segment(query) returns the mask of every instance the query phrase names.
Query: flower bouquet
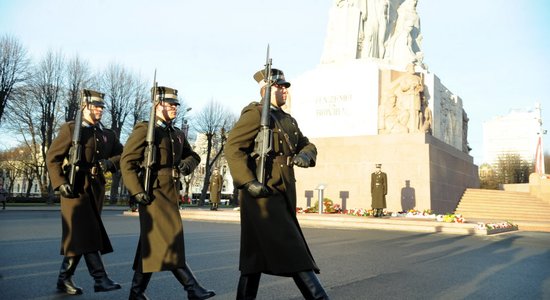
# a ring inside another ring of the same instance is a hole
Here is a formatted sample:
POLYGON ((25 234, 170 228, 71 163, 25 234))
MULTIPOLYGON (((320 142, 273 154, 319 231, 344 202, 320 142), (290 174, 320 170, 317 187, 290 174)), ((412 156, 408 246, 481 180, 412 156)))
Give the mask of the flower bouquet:
POLYGON ((489 234, 500 233, 502 232, 518 230, 518 225, 512 223, 508 221, 503 221, 505 222, 489 223, 481 223, 483 222, 478 223, 477 228, 479 230, 486 230, 488 235, 489 234))

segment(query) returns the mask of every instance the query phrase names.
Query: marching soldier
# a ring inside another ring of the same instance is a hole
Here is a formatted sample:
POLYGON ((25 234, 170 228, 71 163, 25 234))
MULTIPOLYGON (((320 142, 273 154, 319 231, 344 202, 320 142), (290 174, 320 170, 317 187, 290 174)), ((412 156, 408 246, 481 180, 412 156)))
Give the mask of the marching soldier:
POLYGON ((376 171, 371 174, 371 191, 372 201, 373 217, 383 217, 383 209, 386 208, 386 199, 385 199, 387 192, 387 174, 381 171, 381 164, 376 164, 376 171))
POLYGON ((107 171, 116 172, 119 162, 123 147, 114 131, 102 127, 100 122, 104 106, 104 94, 90 90, 83 90, 82 109, 82 124, 76 124, 73 120, 62 125, 57 136, 52 142, 46 156, 47 167, 52 186, 55 190, 59 191, 61 198, 62 236, 61 255, 64 255, 57 283, 58 290, 73 295, 83 293, 82 289, 73 282, 72 277, 80 260, 83 255, 89 271, 95 281, 94 288, 95 292, 109 291, 122 288, 119 284, 112 281, 107 275, 100 254, 111 253, 113 249, 100 216, 102 210, 105 194, 105 178, 103 172, 107 171), (71 147, 73 134, 76 126, 81 126, 80 139, 79 143, 81 152, 74 184, 71 186, 64 170, 64 162, 67 158, 71 147))
MULTIPOLYGON (((266 184, 259 183, 256 177, 256 163, 253 152, 256 137, 260 130, 262 103, 254 102, 244 108, 239 119, 230 133, 226 145, 225 154, 235 185, 240 188, 241 240, 239 269, 241 273, 238 285, 237 299, 256 299, 261 273, 292 277, 305 299, 329 299, 315 273, 320 273, 300 228, 296 215, 296 190, 293 166, 308 168, 315 166, 317 151, 315 146, 301 132, 295 119, 282 109, 286 102, 290 83, 286 81, 282 71, 271 68, 271 88, 270 125, 273 130, 272 146, 273 150, 266 163, 266 184)), ((267 85, 266 72, 262 69, 253 76, 261 86, 260 94, 264 97, 267 85)))
POLYGON ((148 126, 148 122, 138 123, 134 128, 124 148, 121 160, 121 170, 124 183, 133 199, 139 204, 140 232, 140 237, 136 252, 133 268, 134 272, 129 299, 147 299, 145 292, 153 272, 166 271, 171 271, 187 292, 189 299, 206 299, 215 296, 214 291, 207 290, 200 285, 186 262, 185 255, 183 227, 179 209, 181 183, 179 177, 190 174, 200 162, 200 157, 191 148, 183 131, 175 127, 173 122, 176 117, 178 105, 177 90, 166 87, 157 87, 154 107, 156 118, 154 130, 154 143, 156 150, 155 162, 151 179, 152 185, 150 194, 146 194, 141 177, 148 126))

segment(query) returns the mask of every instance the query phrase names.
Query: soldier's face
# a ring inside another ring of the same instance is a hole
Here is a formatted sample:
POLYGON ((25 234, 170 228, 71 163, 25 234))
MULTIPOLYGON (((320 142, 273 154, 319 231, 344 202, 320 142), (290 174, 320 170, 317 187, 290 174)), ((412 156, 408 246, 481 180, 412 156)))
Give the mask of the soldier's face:
POLYGON ((176 118, 177 112, 177 104, 174 103, 162 102, 157 105, 156 112, 157 117, 166 122, 169 122, 176 118))
POLYGON ((282 86, 283 85, 274 84, 271 89, 272 95, 271 100, 272 98, 272 104, 278 107, 281 107, 286 104, 287 94, 288 96, 288 91, 286 87, 282 86))
POLYGON ((95 124, 101 120, 103 111, 103 107, 89 104, 85 107, 84 112, 83 110, 85 120, 92 124, 95 124))

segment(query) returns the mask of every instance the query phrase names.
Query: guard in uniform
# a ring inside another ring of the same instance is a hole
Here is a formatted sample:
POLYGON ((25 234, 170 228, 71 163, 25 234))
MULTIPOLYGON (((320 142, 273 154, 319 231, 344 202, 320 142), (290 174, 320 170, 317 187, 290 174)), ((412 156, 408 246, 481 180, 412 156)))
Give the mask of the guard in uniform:
POLYGON ((386 205, 387 183, 387 174, 381 171, 381 164, 376 164, 376 171, 371 174, 371 191, 372 201, 373 217, 383 217, 383 209, 387 207, 386 205))
MULTIPOLYGON (((238 121, 230 132, 224 152, 235 184, 240 190, 241 240, 239 269, 241 273, 238 285, 237 299, 256 299, 261 273, 292 277, 305 299, 329 299, 316 275, 319 271, 299 225, 296 215, 296 194, 294 166, 307 168, 315 166, 317 151, 315 146, 301 132, 295 119, 282 109, 286 102, 290 83, 286 81, 283 72, 277 69, 272 69, 271 92, 270 126, 273 131, 272 143, 273 148, 266 162, 266 171, 267 177, 265 186, 256 179, 256 162, 254 152, 255 139, 260 130, 262 103, 253 102, 244 108, 238 121)), ((260 70, 253 76, 260 85, 263 98, 267 84, 265 70, 260 70)))
POLYGON ((177 90, 166 87, 157 87, 155 105, 156 122, 154 129, 154 143, 156 150, 151 181, 152 185, 150 194, 145 193, 142 175, 143 170, 144 152, 147 145, 146 140, 148 128, 148 122, 140 122, 134 128, 125 145, 121 160, 121 169, 123 180, 133 200, 139 204, 140 234, 133 267, 134 272, 129 299, 147 299, 145 292, 153 272, 166 271, 171 271, 187 292, 189 299, 206 299, 214 296, 215 292, 207 290, 200 285, 186 262, 185 255, 183 226, 179 210, 180 192, 181 186, 180 177, 190 174, 200 162, 200 156, 192 150, 183 131, 175 127, 173 122, 176 117, 178 105, 177 90))
POLYGON ((221 199, 221 193, 223 185, 223 179, 219 172, 217 168, 213 170, 213 173, 210 179, 209 187, 210 195, 211 210, 217 210, 221 199))
POLYGON ((105 196, 105 178, 103 172, 107 171, 116 172, 119 162, 123 147, 114 131, 102 127, 100 122, 104 106, 104 94, 90 90, 83 90, 82 104, 84 107, 82 111, 82 124, 75 124, 74 120, 63 124, 60 128, 58 135, 52 142, 46 156, 46 162, 52 187, 60 193, 62 224, 62 238, 61 253, 64 257, 57 283, 58 290, 70 294, 82 294, 82 289, 73 282, 72 277, 82 256, 84 256, 89 272, 95 281, 94 288, 95 292, 108 291, 122 288, 119 284, 112 281, 107 275, 100 254, 111 253, 113 249, 101 219, 101 213, 105 196), (64 168, 64 163, 69 155, 75 126, 81 126, 81 135, 80 139, 81 151, 74 186, 69 185, 64 168))

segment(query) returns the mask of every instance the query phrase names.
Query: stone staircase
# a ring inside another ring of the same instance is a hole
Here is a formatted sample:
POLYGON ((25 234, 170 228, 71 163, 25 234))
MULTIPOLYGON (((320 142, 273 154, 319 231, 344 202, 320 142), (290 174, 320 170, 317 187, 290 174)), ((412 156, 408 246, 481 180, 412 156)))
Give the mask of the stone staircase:
POLYGON ((519 226, 519 230, 540 231, 550 232, 550 204, 546 203, 542 200, 527 193, 480 189, 467 189, 463 195, 457 207, 455 213, 462 214, 466 220, 472 221, 477 220, 481 222, 502 221, 509 221, 519 226))

